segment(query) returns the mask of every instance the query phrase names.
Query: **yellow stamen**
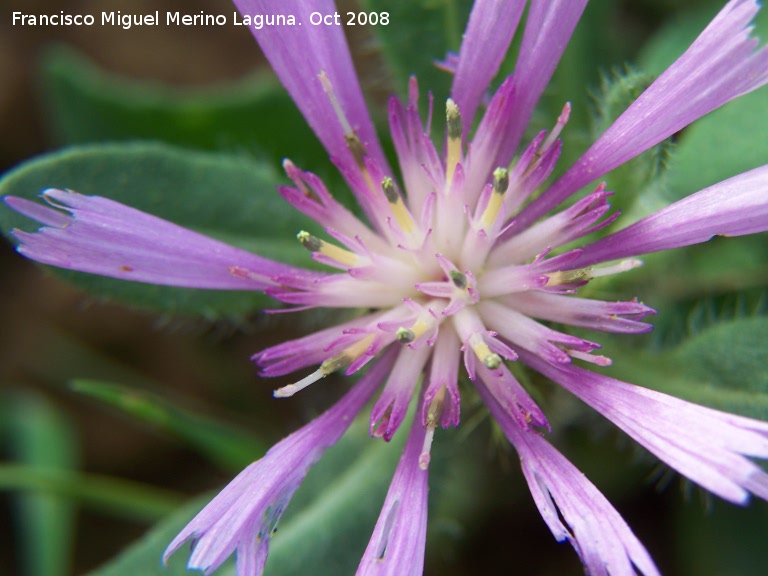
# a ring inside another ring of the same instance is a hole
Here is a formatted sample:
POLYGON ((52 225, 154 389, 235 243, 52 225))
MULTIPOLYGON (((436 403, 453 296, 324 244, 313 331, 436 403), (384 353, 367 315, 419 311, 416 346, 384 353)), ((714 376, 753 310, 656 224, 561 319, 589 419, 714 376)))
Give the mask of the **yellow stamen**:
POLYGON ((320 369, 324 376, 350 365, 361 356, 370 346, 373 342, 374 334, 369 334, 364 338, 362 338, 350 346, 349 346, 334 356, 332 356, 320 365, 320 369))
POLYGON ((492 352, 480 335, 476 334, 470 338, 470 345, 477 358, 489 369, 496 369, 501 365, 502 359, 498 354, 492 352))
POLYGON ((320 369, 325 377, 333 372, 350 364, 361 356, 370 346, 374 339, 374 333, 369 335, 357 341, 338 354, 326 360, 321 364, 320 369))
POLYGON ((554 285, 569 284, 589 281, 595 278, 628 271, 633 269, 642 265, 642 261, 637 259, 632 258, 621 261, 611 265, 598 267, 589 267, 565 271, 560 271, 551 273, 547 273, 548 280, 546 285, 550 286, 554 285))
POLYGON ((448 135, 446 167, 446 179, 449 186, 452 182, 457 164, 461 162, 463 125, 461 115, 458 107, 454 101, 449 98, 446 104, 446 114, 448 135))
POLYGON ((398 341, 403 344, 408 344, 423 336, 432 326, 432 324, 423 320, 419 317, 410 328, 400 327, 396 333, 398 341))
POLYGON ((382 182, 382 188, 393 212, 394 217, 402 230, 407 234, 413 232, 415 228, 414 222, 393 180, 389 177, 385 177, 382 182))
POLYGON ((563 271, 559 271, 551 273, 547 273, 548 279, 546 286, 551 286, 587 282, 593 278, 591 274, 592 270, 591 268, 582 268, 579 269, 563 271))
POLYGON ((431 459, 431 446, 433 442, 435 430, 439 419, 441 415, 445 400, 446 394, 446 387, 442 386, 429 405, 426 421, 426 432, 421 453, 419 459, 419 466, 421 470, 427 470, 431 459))
POLYGON ((297 238, 305 248, 311 252, 317 252, 326 256, 347 267, 353 267, 359 264, 359 256, 353 252, 324 241, 312 235, 305 231, 301 231, 297 234, 297 238))
POLYGON ((274 391, 273 396, 278 398, 289 397, 293 395, 304 388, 336 371, 349 365, 361 356, 369 347, 374 339, 374 335, 371 334, 354 343, 339 353, 324 361, 316 371, 295 383, 287 385, 274 391))
POLYGON ((503 203, 504 196, 509 186, 509 174, 507 169, 499 167, 494 172, 493 192, 483 213, 481 219, 482 224, 485 229, 490 228, 498 216, 503 203))
POLYGON ((442 386, 431 402, 427 414, 427 425, 432 424, 436 424, 441 415, 446 395, 446 387, 442 386))
POLYGON ((328 97, 340 123, 344 132, 344 138, 356 164, 360 170, 370 190, 374 192, 376 191, 375 185, 365 164, 365 158, 367 154, 365 147, 353 129, 345 115, 340 103, 337 98, 330 80, 323 69, 318 76, 324 91, 328 97))

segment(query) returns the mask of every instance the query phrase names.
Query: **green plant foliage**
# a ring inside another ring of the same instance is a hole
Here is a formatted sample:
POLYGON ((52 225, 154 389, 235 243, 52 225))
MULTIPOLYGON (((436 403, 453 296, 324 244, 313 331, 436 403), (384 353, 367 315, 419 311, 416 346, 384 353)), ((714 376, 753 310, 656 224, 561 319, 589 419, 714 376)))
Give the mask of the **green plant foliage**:
MULTIPOLYGON (((266 573, 276 575, 309 574, 324 576, 353 573, 358 564, 374 526, 405 437, 403 431, 389 444, 379 441, 371 441, 363 431, 368 423, 361 418, 337 445, 329 449, 317 465, 311 470, 270 542, 270 553, 266 573)), ((139 574, 150 576, 178 576, 191 574, 184 567, 188 558, 188 550, 185 546, 171 558, 168 569, 163 568, 160 559, 165 548, 186 523, 213 497, 209 494, 194 501, 155 527, 141 540, 127 549, 113 561, 95 572, 90 576, 125 576, 139 574)), ((230 576, 235 573, 230 559, 228 566, 220 569, 216 575, 230 576)))
POLYGON ((768 338, 768 322, 764 315, 722 320, 694 331, 676 347, 658 350, 638 349, 631 351, 614 345, 606 346, 616 363, 610 370, 610 375, 700 404, 721 410, 763 420, 768 419, 768 352, 763 344, 768 338))
MULTIPOLYGON (((39 157, 6 174, 0 181, 0 195, 14 195, 34 199, 44 189, 54 187, 74 190, 83 194, 104 196, 269 258, 301 265, 312 264, 311 260, 295 239, 296 232, 302 229, 315 230, 316 225, 288 205, 274 189, 278 178, 274 170, 263 163, 247 158, 181 149, 157 143, 132 143, 83 146, 39 157)), ((52 268, 54 273, 78 285, 93 295, 163 312, 200 316, 207 319, 227 318, 237 320, 265 306, 276 307, 275 301, 254 292, 243 292, 182 289, 123 281, 52 268)), ((29 221, 3 206, 0 210, 0 226, 7 235, 14 228, 35 229, 29 221)))
POLYGON ((270 71, 265 71, 239 81, 203 89, 173 87, 155 82, 133 80, 100 69, 82 55, 68 48, 57 46, 50 50, 42 62, 42 86, 53 130, 62 144, 151 139, 184 146, 212 150, 237 151, 266 156, 276 167, 287 154, 298 164, 313 168, 327 165, 327 155, 285 90, 270 71))
MULTIPOLYGON (((610 189, 615 191, 610 204, 626 213, 621 220, 621 225, 626 226, 634 220, 663 206, 657 202, 651 202, 649 198, 657 188, 659 179, 666 171, 672 152, 672 145, 669 140, 665 140, 611 172, 606 179, 610 189), (637 203, 645 206, 641 214, 637 203)), ((608 74, 603 75, 599 91, 595 96, 596 115, 593 125, 593 139, 597 139, 640 95, 655 80, 654 76, 633 69, 627 66, 623 69, 614 69, 608 74)))
MULTIPOLYGON (((78 453, 75 432, 71 424, 60 411, 39 396, 29 393, 21 393, 14 395, 6 395, 3 399, 6 438, 16 460, 32 474, 67 474, 77 467, 78 453)), ((13 487, 20 488, 27 486, 16 494, 15 509, 17 515, 21 556, 25 574, 32 576, 63 576, 69 573, 75 523, 75 507, 72 501, 64 495, 44 490, 35 490, 32 483, 22 482, 13 487)), ((0 488, 8 478, 4 468, 0 473, 0 488)))
MULTIPOLYGON (((75 502, 104 514, 140 522, 153 522, 167 515, 181 504, 181 498, 177 493, 133 481, 101 475, 23 465, 9 464, 0 466, 0 489, 35 493, 50 499, 60 499, 68 506, 75 502)), ((71 530, 63 534, 56 534, 60 538, 69 537, 71 530)), ((52 522, 55 518, 47 518, 45 522, 52 522)), ((47 576, 50 572, 42 572, 47 576)), ((35 547, 35 554, 39 553, 35 547)))
MULTIPOLYGON (((675 153, 669 164, 670 168, 665 186, 670 200, 676 200, 711 185, 745 171, 765 164, 768 157, 768 139, 760 136, 768 132, 768 117, 765 113, 768 102, 768 89, 763 88, 736 100, 711 113, 684 130, 679 136, 675 153)), ((664 28, 648 44, 639 58, 643 69, 654 74, 659 74, 687 49, 690 44, 705 27, 720 7, 722 3, 716 2, 706 8, 681 16, 664 28)), ((768 38, 768 17, 762 9, 755 22, 755 28, 752 35, 760 38, 763 45, 768 38)))
POLYGON ((768 103, 768 90, 763 88, 726 105, 700 120, 684 131, 680 137, 678 147, 671 163, 667 187, 672 198, 677 199, 743 172, 762 166, 768 161, 768 139, 758 136, 768 133, 768 117, 765 113, 768 103))
POLYGON ((768 508, 762 503, 754 502, 746 509, 734 506, 729 503, 714 499, 707 509, 695 501, 681 505, 675 511, 675 533, 679 535, 675 558, 676 569, 668 572, 688 576, 747 576, 761 574, 768 563, 768 549, 764 546, 765 536, 768 531, 768 508))
POLYGON ((215 464, 232 471, 238 471, 251 462, 260 458, 267 449, 260 440, 230 425, 210 419, 177 407, 165 399, 153 394, 134 388, 111 383, 88 380, 76 380, 71 383, 71 388, 75 391, 97 399, 122 411, 138 420, 149 424, 182 440, 215 464))
POLYGON ((761 344, 768 341, 768 322, 764 316, 739 319, 714 325, 691 337, 669 354, 669 362, 675 363, 687 382, 680 382, 680 395, 723 410, 735 412, 761 419, 768 419, 768 349, 761 344))
MULTIPOLYGON (((181 551, 171 558, 167 567, 162 564, 162 557, 163 551, 176 535, 197 512, 212 498, 214 494, 206 494, 196 498, 180 507, 161 521, 130 547, 125 548, 117 557, 106 564, 90 573, 89 576, 131 576, 135 575, 150 576, 191 576, 197 573, 188 571, 185 568, 187 559, 181 551)), ((226 572, 225 568, 219 572, 226 572)))
POLYGON ((398 93, 405 94, 409 76, 416 75, 422 89, 434 92, 439 103, 448 96, 452 75, 436 68, 434 61, 443 59, 448 51, 458 52, 461 41, 461 35, 469 14, 471 3, 466 0, 418 0, 406 2, 391 2, 387 0, 362 0, 361 4, 366 10, 379 12, 388 11, 390 16, 390 25, 378 26, 373 29, 390 72, 394 76, 398 93))

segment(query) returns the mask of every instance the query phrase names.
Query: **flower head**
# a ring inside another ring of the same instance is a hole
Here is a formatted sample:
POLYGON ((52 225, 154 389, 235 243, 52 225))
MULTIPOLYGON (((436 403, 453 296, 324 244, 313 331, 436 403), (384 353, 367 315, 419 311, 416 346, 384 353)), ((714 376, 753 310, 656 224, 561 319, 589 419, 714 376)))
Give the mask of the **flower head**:
MULTIPOLYGON (((298 232, 297 239, 329 272, 313 272, 274 262, 225 245, 105 199, 54 190, 43 193, 51 208, 8 197, 10 207, 46 225, 36 233, 16 232, 22 254, 45 263, 128 279, 190 287, 259 290, 294 308, 364 308, 368 312, 353 320, 265 350, 253 357, 266 377, 299 372, 298 380, 275 391, 277 397, 289 397, 334 372, 357 373, 370 364, 366 375, 336 407, 281 443, 232 482, 170 545, 169 554, 188 538, 198 538, 189 566, 210 572, 237 549, 239 574, 258 574, 263 567, 270 530, 309 466, 337 438, 377 384, 384 383, 369 420, 371 435, 390 440, 403 421, 422 380, 417 418, 373 536, 359 572, 420 573, 422 568, 430 449, 437 427, 457 426, 460 419, 460 375, 466 373, 517 451, 537 505, 556 538, 571 541, 590 574, 657 574, 653 561, 615 510, 540 434, 552 427, 543 411, 514 376, 507 363, 520 362, 550 378, 595 408, 669 465, 725 499, 741 503, 750 492, 768 498, 768 475, 745 457, 768 458, 768 425, 696 406, 593 373, 582 364, 610 365, 611 360, 597 353, 600 344, 556 330, 547 321, 607 332, 634 334, 652 329, 643 319, 654 311, 639 301, 607 302, 573 296, 584 286, 607 275, 625 273, 641 265, 634 256, 705 241, 717 234, 735 236, 768 230, 768 167, 759 168, 703 190, 600 240, 570 250, 562 247, 615 221, 605 183, 561 210, 551 212, 584 186, 666 138, 709 111, 768 82, 768 52, 749 37, 749 24, 758 8, 752 0, 731 0, 688 50, 637 99, 570 169, 548 186, 572 107, 567 102, 551 127, 524 143, 522 138, 533 111, 587 2, 580 0, 531 1, 515 73, 500 84, 472 134, 475 117, 510 43, 526 3, 476 0, 460 50, 442 64, 455 72, 450 99, 437 112, 446 129, 441 150, 430 137, 434 106, 430 96, 424 123, 417 80, 410 81, 406 103, 392 97, 387 114, 402 179, 399 183, 380 146, 367 111, 342 32, 336 27, 265 28, 253 31, 267 58, 353 191, 367 219, 367 223, 336 201, 319 178, 286 160, 283 167, 292 183, 278 190, 290 204, 316 221, 318 229, 298 232), (344 424, 327 415, 344 412, 344 424)), ((241 11, 299 13, 306 1, 235 0, 241 11)), ((330 0, 312 2, 317 10, 334 11, 330 0)))

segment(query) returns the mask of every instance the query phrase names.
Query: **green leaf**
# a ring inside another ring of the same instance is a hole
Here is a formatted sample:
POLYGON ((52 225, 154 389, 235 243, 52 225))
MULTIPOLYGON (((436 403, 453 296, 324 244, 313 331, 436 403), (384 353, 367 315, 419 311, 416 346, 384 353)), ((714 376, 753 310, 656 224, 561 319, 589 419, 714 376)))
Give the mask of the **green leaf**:
POLYGON ((741 173, 766 164, 768 157, 768 139, 757 136, 768 132, 768 90, 760 89, 726 105, 698 121, 687 129, 681 136, 669 166, 667 186, 671 195, 675 200, 741 173))
MULTIPOLYGON (((610 204, 622 211, 621 225, 625 226, 666 205, 659 197, 658 179, 665 173, 672 154, 672 145, 670 140, 665 140, 611 172, 607 180, 611 190, 617 191, 610 204)), ((595 98, 597 112, 593 126, 593 139, 596 140, 640 95, 656 79, 651 75, 641 72, 626 66, 623 70, 615 69, 609 74, 603 75, 599 92, 595 98)))
POLYGON ((362 7, 367 11, 388 12, 390 24, 372 27, 372 32, 376 36, 389 69, 396 81, 396 87, 401 94, 405 92, 409 77, 415 74, 423 90, 434 91, 438 102, 444 101, 448 94, 452 76, 436 67, 434 61, 443 59, 448 51, 458 52, 461 41, 461 35, 467 22, 471 3, 466 0, 417 0, 406 2, 393 2, 386 0, 361 0, 362 7))
MULTIPOLYGON (((24 464, 32 474, 59 473, 67 473, 77 466, 78 459, 75 433, 70 423, 62 414, 41 397, 27 393, 5 399, 10 446, 16 460, 24 464)), ((25 573, 31 576, 63 576, 69 573, 75 524, 75 508, 71 500, 54 492, 25 490, 17 495, 16 502, 23 562, 25 573)), ((0 486, 2 486, 2 475, 0 471, 0 486)))
POLYGON ((686 576, 744 576, 760 574, 768 563, 768 550, 765 545, 765 535, 768 531, 768 508, 761 502, 755 502, 746 509, 713 498, 707 509, 695 502, 679 506, 675 511, 675 533, 679 535, 675 550, 676 570, 670 568, 669 572, 686 576))
POLYGON ((179 494, 136 482, 94 474, 85 474, 62 470, 36 468, 27 465, 0 465, 0 490, 16 490, 28 492, 38 492, 52 498, 61 498, 69 501, 74 500, 101 513, 107 513, 135 521, 146 522, 156 521, 180 505, 179 494))
MULTIPOLYGON (((83 194, 104 196, 269 258, 302 265, 313 262, 295 239, 297 230, 318 228, 310 220, 291 208, 275 191, 276 173, 265 164, 249 159, 213 153, 197 152, 154 143, 134 143, 78 147, 37 158, 6 174, 0 181, 0 195, 10 194, 33 199, 45 188, 54 187, 72 189, 83 194)), ((236 319, 265 306, 275 307, 274 301, 258 293, 185 289, 128 282, 58 269, 52 269, 59 275, 97 296, 170 313, 196 314, 208 319, 227 318, 236 319)), ((30 221, 2 206, 0 210, 0 226, 6 234, 14 227, 31 229, 30 221)))
POLYGON ((768 323, 765 317, 756 317, 735 320, 714 325, 687 340, 671 356, 671 361, 685 367, 685 374, 699 381, 704 388, 708 386, 735 394, 742 393, 754 396, 755 401, 768 406, 768 349, 763 345, 768 339, 768 323))
MULTIPOLYGON (((638 296, 654 308, 673 303, 675 307, 664 311, 665 316, 682 311, 683 307, 714 296, 747 291, 758 292, 768 284, 768 236, 763 234, 732 238, 716 237, 707 242, 684 248, 656 253, 642 256, 644 267, 637 272, 610 278, 611 286, 620 286, 624 292, 624 298, 638 296)), ((653 322, 658 325, 665 320, 663 316, 653 322)), ((596 286, 595 290, 599 290, 603 286, 596 286)))
POLYGON ((658 31, 645 45, 641 51, 639 61, 642 69, 654 75, 658 75, 665 71, 674 61, 684 53, 715 16, 724 4, 718 0, 708 0, 704 2, 696 0, 698 5, 693 8, 689 7, 679 11, 680 6, 675 6, 679 9, 670 17, 668 10, 666 22, 658 31))
POLYGON ((694 402, 722 410, 764 420, 768 419, 768 351, 764 344, 768 339, 768 323, 763 315, 717 322, 690 336, 673 349, 659 352, 635 349, 630 353, 612 347, 609 353, 616 361, 614 367, 618 377, 694 402))
MULTIPOLYGON (((358 564, 374 526, 405 437, 405 431, 401 431, 390 444, 370 439, 365 431, 368 422, 362 417, 337 445, 331 448, 311 471, 289 506, 277 532, 270 542, 270 552, 266 573, 276 575, 309 574, 321 576, 353 573, 358 564)), ((189 553, 185 546, 172 557, 167 570, 161 566, 160 559, 165 548, 186 523, 211 499, 211 494, 194 501, 154 528, 144 537, 105 566, 93 572, 90 576, 178 576, 192 574, 184 569, 189 553)), ((235 573, 231 560, 217 572, 217 576, 230 576, 235 573)))
MULTIPOLYGON (((188 557, 181 550, 169 559, 168 566, 163 566, 162 557, 164 551, 170 542, 202 507, 215 496, 211 493, 198 497, 178 508, 150 530, 136 542, 121 552, 118 556, 101 567, 89 573, 89 576, 192 576, 201 573, 186 571, 186 564, 188 557)), ((230 559, 229 565, 233 564, 230 559)))
MULTIPOLYGON (((768 157, 768 139, 754 136, 765 134, 768 129, 768 116, 764 113, 768 106, 768 90, 762 89, 741 97, 704 117, 683 131, 678 140, 674 155, 669 164, 668 180, 666 184, 671 200, 677 200, 699 190, 740 173, 765 164, 768 157)), ((714 16, 723 4, 716 2, 706 8, 679 16, 667 26, 648 44, 641 57, 643 69, 658 75, 683 53, 714 16)), ((764 42, 768 35, 768 15, 761 11, 756 20, 753 36, 761 37, 764 42)))
POLYGON ((297 164, 315 168, 328 165, 327 154, 273 73, 266 71, 233 83, 206 88, 182 88, 126 78, 100 69, 84 56, 66 47, 56 46, 47 53, 42 63, 43 91, 54 131, 62 145, 121 140, 154 139, 170 143, 211 150, 245 150, 266 155, 276 168, 288 154, 297 164))
POLYGON ((97 399, 122 411, 139 420, 150 424, 181 439, 214 463, 229 470, 238 471, 248 464, 260 458, 267 449, 260 440, 234 427, 179 408, 170 402, 156 395, 136 388, 109 383, 82 379, 71 382, 71 388, 75 391, 97 399))

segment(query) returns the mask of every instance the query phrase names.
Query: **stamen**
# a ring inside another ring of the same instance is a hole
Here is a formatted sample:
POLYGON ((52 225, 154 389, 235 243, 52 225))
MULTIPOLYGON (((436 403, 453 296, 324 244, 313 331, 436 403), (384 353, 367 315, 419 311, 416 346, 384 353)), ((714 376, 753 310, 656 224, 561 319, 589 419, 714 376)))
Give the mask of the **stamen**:
POLYGON ((553 286, 578 283, 587 282, 593 278, 592 272, 592 268, 588 267, 586 268, 548 273, 545 275, 549 278, 544 286, 553 286))
POLYGON ((538 152, 538 155, 543 155, 551 146, 559 136, 562 130, 568 122, 572 107, 570 102, 566 102, 559 117, 555 125, 538 152))
POLYGON ((324 91, 328 97, 345 133, 350 135, 355 134, 343 111, 334 91, 330 80, 324 70, 321 70, 318 76, 324 91))
POLYGON ((490 369, 495 369, 499 367, 502 361, 500 356, 496 353, 492 353, 485 356, 482 361, 485 366, 490 369))
POLYGON ((489 347, 480 334, 476 333, 469 338, 469 344, 476 357, 488 368, 492 370, 498 368, 502 362, 500 355, 492 352, 489 347))
POLYGON ((282 164, 283 168, 286 173, 303 196, 317 200, 318 200, 316 196, 308 187, 300 175, 300 171, 290 159, 284 159, 282 164))
POLYGON ((324 361, 316 371, 295 383, 287 385, 274 391, 272 395, 276 398, 282 398, 289 397, 302 390, 317 381, 336 371, 349 365, 362 355, 370 346, 374 339, 374 334, 369 335, 357 341, 341 352, 324 361))
POLYGON ((316 371, 295 383, 287 385, 283 387, 273 391, 273 396, 276 398, 284 398, 289 397, 302 390, 317 381, 326 376, 321 365, 316 371))
POLYGON ((509 173, 507 169, 500 167, 493 171, 494 178, 493 187, 493 192, 488 200, 488 204, 485 209, 481 218, 482 223, 485 228, 490 228, 498 216, 503 202, 504 196, 509 186, 509 173))
POLYGON ((386 198, 390 205, 396 220, 403 231, 407 234, 413 233, 415 225, 410 213, 404 203, 401 195, 395 183, 391 178, 387 176, 382 180, 382 188, 386 198))
POLYGON ((427 322, 420 318, 412 325, 411 329, 415 336, 416 339, 420 337, 433 327, 433 323, 427 322))
POLYGON ((551 286, 587 282, 595 278, 606 276, 627 271, 642 266, 642 261, 638 259, 627 259, 612 265, 596 268, 590 267, 579 269, 547 273, 548 280, 545 286, 551 286))
POLYGON ((426 419, 426 433, 421 453, 419 459, 419 467, 423 470, 427 470, 431 459, 431 448, 437 423, 439 420, 444 404, 446 393, 446 388, 444 385, 438 392, 430 404, 426 419))
POLYGON ((461 290, 465 290, 468 284, 466 275, 456 270, 450 270, 450 276, 451 280, 455 287, 461 290))
POLYGON ((369 187, 373 190, 374 188, 370 175, 365 165, 365 159, 367 152, 364 146, 350 124, 336 96, 330 80, 323 69, 318 76, 324 91, 328 97, 331 104, 344 132, 344 138, 356 164, 363 174, 369 187))
POLYGON ((401 327, 396 331, 396 337, 398 341, 403 344, 407 344, 412 342, 415 340, 416 336, 413 330, 401 327))
POLYGON ((593 278, 605 276, 623 272, 642 266, 643 263, 640 259, 631 259, 624 260, 612 265, 596 268, 593 269, 591 275, 593 278))
POLYGON ((566 102, 559 117, 555 125, 541 146, 537 150, 526 167, 522 177, 525 178, 531 174, 540 165, 541 161, 545 154, 555 142, 564 127, 568 122, 571 110, 571 106, 570 102, 566 102))
POLYGON ((306 249, 314 253, 319 253, 333 260, 346 267, 353 267, 359 265, 359 257, 355 253, 324 241, 316 237, 305 231, 301 231, 297 234, 297 238, 306 249))
POLYGON ((567 349, 566 352, 569 356, 594 364, 601 366, 609 366, 612 364, 612 360, 606 356, 598 355, 593 355, 586 352, 571 349, 567 349))
POLYGON ((427 424, 424 442, 421 453, 419 457, 419 466, 421 470, 427 470, 431 459, 431 447, 434 437, 436 425, 435 421, 431 421, 427 424))
POLYGON ((397 340, 401 343, 408 344, 419 338, 429 330, 434 327, 434 323, 431 323, 420 318, 418 318, 410 328, 399 327, 396 333, 397 340))
POLYGON ((356 164, 364 173, 369 183, 369 186, 372 186, 367 167, 365 165, 365 161, 366 151, 362 143, 355 133, 347 134, 345 133, 344 138, 356 164))
POLYGON ((448 137, 447 148, 446 171, 446 180, 449 187, 452 182, 454 173, 457 165, 461 162, 462 148, 462 141, 463 125, 461 115, 458 107, 454 101, 449 98, 446 104, 446 113, 448 137))

